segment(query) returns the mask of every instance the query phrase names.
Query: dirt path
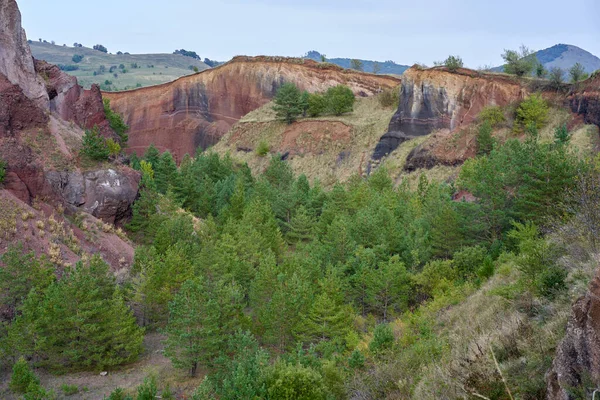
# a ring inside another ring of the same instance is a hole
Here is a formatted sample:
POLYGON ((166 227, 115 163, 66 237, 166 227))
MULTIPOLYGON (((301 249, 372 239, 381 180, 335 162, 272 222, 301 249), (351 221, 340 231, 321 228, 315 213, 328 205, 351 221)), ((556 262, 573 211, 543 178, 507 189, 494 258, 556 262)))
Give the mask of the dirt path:
MULTIPOLYGON (((170 361, 162 354, 164 336, 156 333, 150 333, 145 338, 144 342, 145 350, 138 362, 125 366, 118 370, 110 371, 105 377, 95 372, 83 372, 60 375, 54 375, 42 370, 35 371, 40 378, 41 383, 45 388, 54 390, 58 399, 70 399, 101 400, 108 396, 113 390, 119 387, 125 389, 127 393, 135 393, 136 387, 142 383, 145 377, 152 374, 156 376, 161 390, 167 383, 178 399, 186 399, 200 383, 204 374, 200 372, 196 378, 190 378, 186 376, 185 372, 173 369, 170 361), (64 384, 77 386, 79 392, 66 397, 61 388, 64 384)), ((16 400, 19 398, 12 394, 8 388, 8 382, 10 378, 10 371, 0 371, 0 399, 16 400)))

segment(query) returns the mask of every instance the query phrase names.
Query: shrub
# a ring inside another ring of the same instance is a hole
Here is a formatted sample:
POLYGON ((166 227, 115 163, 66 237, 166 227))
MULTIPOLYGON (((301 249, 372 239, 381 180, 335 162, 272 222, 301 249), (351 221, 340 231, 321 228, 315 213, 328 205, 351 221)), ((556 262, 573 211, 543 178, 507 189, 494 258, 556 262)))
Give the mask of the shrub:
POLYGON ((70 396, 75 394, 79 392, 79 389, 77 385, 73 385, 63 384, 61 385, 61 389, 65 395, 66 396, 70 396))
POLYGON ((324 385, 322 376, 312 368, 304 367, 300 365, 292 365, 281 363, 272 367, 266 379, 267 383, 268 398, 272 400, 286 400, 290 399, 305 400, 326 400, 326 391, 324 385))
POLYGON ((355 349, 351 354, 348 360, 348 363, 351 368, 358 369, 363 368, 365 363, 365 358, 363 354, 357 349, 355 349))
POLYGON ((16 393, 26 393, 31 385, 39 385, 39 380, 37 376, 31 370, 28 364, 22 356, 14 365, 9 386, 12 391, 16 393))
POLYGON ((557 127, 554 132, 555 143, 558 144, 564 144, 568 143, 570 139, 570 135, 568 131, 566 123, 557 127))
POLYGON ((130 396, 126 395, 124 390, 121 388, 116 388, 109 396, 106 400, 132 400, 134 399, 130 396))
POLYGON ((339 85, 334 87, 329 88, 325 94, 325 98, 327 103, 328 110, 332 113, 339 116, 347 112, 352 112, 355 100, 354 94, 350 88, 343 85, 339 85))
POLYGON ((0 184, 2 184, 6 176, 6 163, 2 160, 0 160, 0 184))
POLYGON ((110 151, 104 138, 99 134, 99 130, 97 126, 93 126, 95 127, 90 130, 86 130, 85 134, 83 138, 83 146, 80 152, 90 159, 96 161, 102 161, 107 160, 110 154, 110 151))
POLYGON ((506 64, 504 66, 504 72, 519 76, 529 75, 538 63, 533 51, 522 45, 519 50, 505 50, 502 56, 506 64))
POLYGON ((114 157, 118 155, 121 151, 121 147, 119 143, 115 142, 112 138, 110 138, 106 140, 106 147, 108 148, 109 154, 110 156, 114 157))
POLYGON ((73 54, 72 60, 74 63, 78 63, 82 61, 84 57, 83 55, 75 54, 74 56, 73 54))
POLYGON ((481 122, 488 122, 493 128, 501 123, 506 121, 504 114, 501 107, 497 106, 487 106, 479 113, 478 118, 481 122))
POLYGON ((263 157, 267 155, 269 153, 270 149, 269 145, 264 141, 260 141, 256 149, 256 154, 261 157, 263 157))
POLYGON ((317 117, 321 115, 326 112, 327 106, 327 102, 324 96, 320 94, 310 94, 308 100, 308 108, 307 112, 310 117, 317 117))
POLYGON ((142 384, 138 387, 137 392, 137 400, 153 400, 157 397, 158 391, 156 381, 156 379, 153 375, 145 378, 142 384))
POLYGON ((128 136, 127 133, 129 129, 129 125, 126 125, 121 116, 110 108, 110 99, 103 99, 103 103, 105 115, 108 121, 110 126, 120 138, 120 143, 121 147, 125 146, 128 140, 128 136))
POLYGON ((521 102, 516 111, 515 129, 524 128, 534 125, 537 129, 543 127, 547 120, 549 108, 546 102, 540 94, 533 94, 521 102))
POLYGON ((463 67, 463 61, 461 57, 460 56, 456 56, 450 55, 443 63, 443 65, 451 71, 455 71, 463 67))
POLYGON ((373 338, 369 345, 369 349, 373 354, 378 354, 390 349, 393 346, 395 339, 393 331, 389 324, 380 324, 375 327, 374 334, 373 338))
POLYGON ((400 93, 398 88, 393 88, 385 90, 378 95, 378 101, 382 107, 397 107, 399 102, 399 95, 400 93))

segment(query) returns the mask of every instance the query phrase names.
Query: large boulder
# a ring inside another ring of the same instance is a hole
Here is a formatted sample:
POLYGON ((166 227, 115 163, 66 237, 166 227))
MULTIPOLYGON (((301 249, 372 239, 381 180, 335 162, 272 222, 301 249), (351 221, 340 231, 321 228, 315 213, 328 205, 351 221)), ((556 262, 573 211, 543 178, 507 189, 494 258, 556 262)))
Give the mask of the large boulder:
POLYGON ((138 195, 140 177, 139 173, 128 168, 122 168, 121 170, 109 169, 90 171, 83 173, 77 171, 69 172, 50 171, 46 173, 46 177, 57 194, 69 205, 75 209, 79 209, 109 223, 121 223, 131 216, 132 206, 138 195))

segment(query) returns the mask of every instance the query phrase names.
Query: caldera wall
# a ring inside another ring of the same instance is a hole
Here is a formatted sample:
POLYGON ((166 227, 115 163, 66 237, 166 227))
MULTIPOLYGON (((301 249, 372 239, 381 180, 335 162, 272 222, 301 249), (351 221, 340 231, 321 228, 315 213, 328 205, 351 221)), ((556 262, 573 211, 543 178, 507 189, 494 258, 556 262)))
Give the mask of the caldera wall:
POLYGON ((194 154, 198 147, 205 148, 216 143, 241 117, 269 102, 283 83, 293 81, 300 89, 318 93, 338 84, 348 85, 358 96, 368 96, 399 85, 400 80, 394 77, 362 73, 324 64, 320 64, 310 60, 291 59, 276 57, 236 57, 230 62, 220 67, 182 78, 170 83, 131 91, 102 94, 110 100, 112 108, 123 116, 130 128, 129 137, 129 150, 141 154, 152 143, 161 151, 170 150, 179 161, 185 154, 194 154))

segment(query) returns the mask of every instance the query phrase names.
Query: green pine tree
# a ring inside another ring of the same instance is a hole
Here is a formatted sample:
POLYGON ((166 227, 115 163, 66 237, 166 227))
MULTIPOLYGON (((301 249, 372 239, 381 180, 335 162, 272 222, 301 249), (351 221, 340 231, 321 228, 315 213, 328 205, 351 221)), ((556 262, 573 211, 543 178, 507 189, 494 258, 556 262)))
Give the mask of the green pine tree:
POLYGON ((274 99, 275 104, 273 107, 278 118, 283 120, 290 124, 294 122, 304 111, 308 107, 304 107, 304 103, 302 93, 293 83, 284 83, 279 89, 274 99))
POLYGON ((233 284, 218 283, 214 286, 200 278, 195 278, 185 282, 169 306, 169 321, 165 329, 167 336, 165 344, 165 354, 173 363, 174 367, 188 370, 191 376, 195 376, 198 366, 212 366, 215 360, 224 350, 228 335, 234 333, 239 326, 242 309, 242 297, 239 288, 233 284))
POLYGON ((156 184, 157 189, 159 193, 165 194, 171 186, 173 186, 176 184, 178 172, 177 170, 177 166, 170 152, 166 150, 160 157, 154 167, 155 172, 154 177, 156 184))
POLYGON ((107 145, 104 137, 100 135, 98 126, 94 126, 91 130, 86 130, 83 139, 81 153, 90 159, 96 161, 103 161, 108 160, 110 153, 109 149, 107 145))
POLYGON ((142 349, 143 330, 138 327, 131 312, 126 306, 116 287, 114 280, 108 273, 108 265, 95 255, 88 263, 79 262, 73 270, 65 274, 60 281, 52 283, 43 296, 32 290, 23 306, 23 313, 10 328, 14 336, 19 336, 18 349, 25 355, 41 355, 41 364, 55 370, 68 370, 84 368, 102 368, 114 366, 135 360, 142 349))

